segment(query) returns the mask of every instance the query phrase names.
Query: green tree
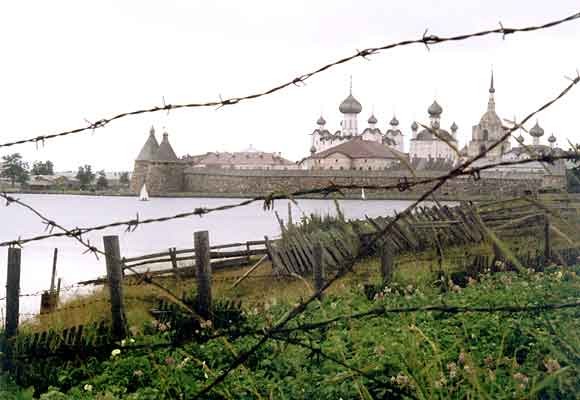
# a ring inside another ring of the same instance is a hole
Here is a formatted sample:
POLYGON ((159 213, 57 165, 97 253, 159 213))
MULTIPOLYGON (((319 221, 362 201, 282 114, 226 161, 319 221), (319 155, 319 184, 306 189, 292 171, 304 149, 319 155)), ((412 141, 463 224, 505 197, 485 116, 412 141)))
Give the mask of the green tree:
POLYGON ((96 182, 96 186, 97 190, 100 190, 108 188, 108 181, 104 170, 102 170, 98 172, 98 178, 96 182))
POLYGON ((92 171, 92 167, 90 165, 80 166, 76 177, 79 181, 81 189, 85 189, 89 187, 95 179, 95 175, 92 171))
POLYGON ((4 156, 2 158, 3 163, 2 163, 0 172, 0 176, 10 179, 13 187, 17 181, 22 184, 27 182, 29 178, 28 164, 22 160, 22 156, 18 153, 13 154, 4 156))
POLYGON ((129 173, 127 172, 122 172, 120 175, 119 179, 119 183, 124 186, 128 186, 130 184, 129 173))
POLYGON ((47 160, 46 162, 39 161, 35 161, 31 170, 31 174, 34 175, 54 175, 54 165, 51 161, 47 160))

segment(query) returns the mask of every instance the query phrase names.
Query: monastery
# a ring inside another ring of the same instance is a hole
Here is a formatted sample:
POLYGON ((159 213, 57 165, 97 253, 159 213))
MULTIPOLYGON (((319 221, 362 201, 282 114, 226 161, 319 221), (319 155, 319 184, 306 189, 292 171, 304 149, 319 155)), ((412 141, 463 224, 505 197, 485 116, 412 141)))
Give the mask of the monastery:
MULTIPOLYGON (((135 193, 145 184, 151 194, 182 193, 257 193, 289 186, 304 187, 323 184, 335 179, 386 182, 409 176, 410 165, 414 172, 411 176, 428 175, 448 171, 460 162, 476 157, 488 149, 508 131, 496 111, 494 79, 492 72, 489 89, 487 108, 477 124, 473 125, 470 141, 461 150, 458 141, 458 125, 453 121, 448 130, 442 127, 443 108, 436 99, 427 109, 428 122, 425 126, 414 120, 410 125, 409 152, 405 152, 404 133, 397 118, 393 116, 384 131, 379 127, 377 118, 372 112, 364 129, 360 129, 358 120, 363 108, 352 92, 352 84, 348 95, 339 105, 338 110, 342 115, 339 130, 331 132, 324 117, 320 116, 312 133, 309 156, 295 163, 286 159, 279 153, 261 152, 251 146, 240 152, 210 152, 199 155, 178 157, 169 142, 168 133, 163 133, 161 143, 157 141, 153 127, 135 162, 130 186, 135 193)), ((542 187, 565 188, 565 165, 563 161, 548 165, 536 162, 489 168, 486 173, 494 183, 478 189, 482 194, 497 190, 506 191, 537 190, 542 187)), ((556 137, 552 134, 548 139, 548 145, 539 143, 545 132, 538 122, 529 132, 533 142, 527 144, 521 133, 516 139, 517 145, 513 148, 508 140, 492 148, 486 156, 475 161, 471 166, 476 167, 504 161, 522 160, 541 154, 560 154, 564 151, 556 146, 556 137)))

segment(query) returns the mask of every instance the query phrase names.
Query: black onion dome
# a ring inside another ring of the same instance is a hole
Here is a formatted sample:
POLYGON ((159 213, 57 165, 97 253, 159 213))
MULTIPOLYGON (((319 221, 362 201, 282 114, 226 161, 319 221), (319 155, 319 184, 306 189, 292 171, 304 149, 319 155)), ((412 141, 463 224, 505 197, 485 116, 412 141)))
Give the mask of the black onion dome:
POLYGON ((529 132, 531 136, 535 137, 539 137, 538 138, 544 135, 544 129, 540 127, 538 121, 536 121, 536 123, 529 132))
POLYGON ((441 106, 436 102, 436 99, 428 109, 429 116, 436 117, 440 116, 443 110, 441 106))
POLYGON ((339 107, 339 111, 344 114, 359 114, 362 110, 362 106, 359 101, 355 99, 352 95, 353 94, 349 94, 349 96, 341 103, 339 107))

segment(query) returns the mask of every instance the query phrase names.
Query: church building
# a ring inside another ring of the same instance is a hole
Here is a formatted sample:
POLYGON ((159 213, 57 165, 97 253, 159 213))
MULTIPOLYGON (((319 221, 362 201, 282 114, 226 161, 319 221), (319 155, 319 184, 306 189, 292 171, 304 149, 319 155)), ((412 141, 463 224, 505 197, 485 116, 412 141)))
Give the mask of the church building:
POLYGON ((399 122, 395 117, 391 120, 390 127, 383 133, 377 125, 378 121, 373 112, 367 120, 368 126, 362 132, 359 128, 358 116, 362 111, 362 104, 352 95, 352 84, 348 97, 343 100, 339 106, 339 110, 342 115, 341 128, 333 133, 327 129, 324 117, 320 116, 316 122, 318 126, 311 134, 312 138, 310 151, 311 155, 319 153, 336 146, 357 138, 376 143, 403 152, 404 147, 403 142, 403 134, 398 127, 399 122))
POLYGON ((451 165, 456 162, 458 158, 457 141, 457 132, 458 128, 454 121, 450 128, 451 133, 440 127, 443 109, 436 100, 427 109, 430 121, 430 126, 419 131, 419 125, 414 121, 411 127, 412 133, 409 156, 412 162, 415 163, 419 160, 423 160, 432 159, 441 160, 451 165))
MULTIPOLYGON (((472 138, 467 147, 466 152, 468 157, 472 158, 483 152, 502 137, 506 133, 507 129, 503 125, 500 118, 497 114, 495 108, 495 93, 493 72, 492 71, 487 110, 482 116, 478 124, 473 126, 472 131, 472 138)), ((486 158, 491 159, 497 159, 510 150, 510 142, 507 140, 500 145, 492 149, 486 154, 486 158)))

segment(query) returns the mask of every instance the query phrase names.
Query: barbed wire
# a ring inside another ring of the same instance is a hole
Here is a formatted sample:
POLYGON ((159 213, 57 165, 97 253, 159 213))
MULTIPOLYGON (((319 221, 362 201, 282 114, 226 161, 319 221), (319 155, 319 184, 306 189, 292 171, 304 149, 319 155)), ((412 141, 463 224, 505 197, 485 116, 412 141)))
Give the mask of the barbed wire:
MULTIPOLYGON (((543 154, 536 157, 518 160, 500 161, 467 169, 456 169, 446 174, 434 177, 411 181, 406 177, 399 178, 399 182, 395 184, 379 185, 348 183, 350 184, 340 184, 332 182, 323 187, 299 190, 291 193, 284 193, 277 191, 272 192, 264 196, 257 196, 237 203, 223 205, 215 207, 200 207, 191 211, 168 216, 140 220, 138 216, 134 219, 119 221, 106 224, 69 230, 61 227, 62 232, 45 234, 22 239, 0 242, 0 247, 22 246, 27 243, 58 237, 71 237, 77 240, 82 240, 82 235, 96 231, 119 227, 125 227, 125 232, 133 232, 141 225, 164 222, 196 216, 200 217, 215 212, 223 211, 246 206, 258 202, 264 202, 264 210, 271 209, 275 200, 292 200, 301 196, 316 195, 328 196, 332 194, 344 195, 343 190, 365 189, 372 190, 397 190, 401 192, 411 191, 415 187, 438 182, 461 176, 471 176, 475 181, 481 179, 481 172, 494 168, 519 165, 536 162, 542 162, 553 164, 557 161, 561 160, 580 161, 580 152, 569 152, 560 155, 554 154, 543 154)), ((104 255, 105 253, 86 242, 82 241, 87 249, 104 255)), ((17 199, 0 192, 0 196, 11 202, 17 199)), ((23 202, 18 200, 19 205, 23 202)))
POLYGON ((310 72, 295 77, 284 83, 277 85, 266 90, 239 97, 234 97, 210 101, 179 104, 166 104, 164 98, 162 105, 149 108, 120 113, 108 118, 103 118, 93 122, 88 121, 87 126, 52 134, 38 136, 0 144, 0 148, 13 146, 28 143, 44 144, 46 140, 99 129, 108 125, 114 121, 133 116, 163 111, 168 112, 172 110, 182 109, 216 107, 220 108, 237 104, 241 102, 256 99, 274 94, 290 87, 303 85, 309 79, 333 68, 360 58, 368 60, 369 56, 400 47, 418 44, 423 44, 428 51, 431 45, 460 41, 480 37, 497 34, 501 35, 504 40, 507 35, 541 30, 557 26, 580 18, 580 11, 569 16, 539 25, 534 25, 518 28, 506 28, 500 21, 498 28, 447 37, 429 34, 427 28, 420 38, 400 41, 391 43, 376 47, 371 47, 357 51, 353 54, 317 68, 310 72))
MULTIPOLYGON (((55 227, 62 231, 62 236, 70 237, 76 240, 87 249, 85 253, 91 252, 98 260, 98 254, 105 255, 103 251, 92 245, 91 246, 90 240, 84 240, 78 230, 78 228, 71 230, 67 229, 53 220, 45 216, 38 210, 26 203, 6 193, 0 193, 0 198, 6 200, 6 206, 9 206, 14 203, 29 210, 30 211, 40 218, 45 227, 45 231, 48 231, 50 236, 55 227)), ((20 241, 14 241, 14 244, 7 246, 15 246, 22 247, 17 243, 20 241)))
MULTIPOLYGON (((28 293, 24 294, 20 294, 17 296, 21 298, 24 297, 37 297, 42 295, 45 293, 50 293, 50 290, 46 289, 42 289, 35 292, 28 293)), ((78 284, 73 284, 66 286, 60 288, 60 292, 66 292, 77 289, 83 288, 84 286, 77 283, 78 284)), ((0 297, 0 301, 5 300, 6 296, 2 297, 0 297)), ((56 290, 53 292, 56 293, 56 290)))
MULTIPOLYGON (((406 177, 396 185, 388 185, 403 191, 420 184, 435 183, 412 204, 396 216, 382 229, 376 231, 373 238, 356 257, 349 259, 342 268, 315 293, 295 307, 276 325, 263 331, 261 339, 248 350, 242 353, 208 385, 195 396, 198 398, 206 394, 225 379, 229 373, 245 362, 262 345, 285 327, 287 323, 306 310, 309 304, 315 300, 338 279, 352 270, 356 261, 365 255, 391 228, 401 218, 407 215, 423 201, 434 194, 441 186, 451 179, 464 175, 471 175, 477 181, 480 177, 479 172, 495 166, 491 165, 469 168, 473 163, 483 158, 490 151, 509 138, 514 131, 520 128, 531 118, 548 107, 568 93, 571 88, 580 82, 580 76, 576 76, 568 87, 557 96, 526 117, 520 124, 516 124, 491 146, 477 156, 459 165, 447 174, 437 177, 410 183, 406 177)), ((360 51, 354 55, 327 65, 284 84, 264 92, 239 98, 233 98, 217 102, 170 105, 120 114, 108 119, 104 119, 83 128, 51 135, 43 136, 0 145, 0 148, 28 142, 44 143, 44 140, 103 127, 113 121, 133 115, 183 108, 233 105, 241 101, 265 96, 290 86, 302 83, 307 79, 332 67, 349 61, 358 57, 366 57, 387 49, 415 43, 421 43, 427 46, 448 41, 454 41, 496 33, 505 35, 542 29, 580 18, 580 12, 566 18, 538 26, 522 28, 504 28, 500 23, 500 29, 486 31, 465 35, 443 38, 425 33, 421 39, 396 43, 376 48, 371 48, 360 51)), ((193 212, 178 214, 173 216, 139 221, 139 217, 133 220, 119 222, 88 228, 70 230, 51 224, 43 215, 38 216, 50 227, 57 227, 63 231, 59 233, 53 233, 29 239, 0 243, 0 246, 19 246, 30 241, 62 236, 77 238, 89 232, 117 226, 125 226, 128 231, 135 230, 140 224, 159 222, 196 215, 202 216, 210 212, 219 211, 243 206, 258 201, 264 201, 264 208, 268 210, 276 199, 291 199, 295 196, 314 194, 328 195, 332 193, 340 193, 340 189, 366 188, 366 185, 340 185, 332 184, 324 188, 299 190, 293 194, 274 192, 266 196, 261 196, 235 204, 211 208, 197 208, 193 212)), ((509 162, 501 162, 497 165, 521 164, 536 161, 553 162, 557 159, 578 159, 574 153, 562 156, 546 155, 533 159, 520 160, 509 162)), ((461 312, 457 307, 453 312, 461 312)))
POLYGON ((333 277, 324 283, 322 287, 305 300, 301 302, 295 307, 279 322, 271 328, 265 329, 262 338, 249 349, 243 352, 210 383, 197 393, 194 398, 202 398, 215 387, 225 380, 228 375, 240 365, 244 363, 264 344, 270 339, 277 329, 281 329, 290 321, 305 311, 309 304, 319 299, 326 290, 335 282, 343 276, 350 272, 355 265, 356 261, 367 256, 373 248, 390 230, 401 218, 408 215, 422 202, 432 195, 449 180, 455 178, 466 171, 475 162, 483 158, 491 151, 509 138, 511 134, 537 114, 549 107, 567 94, 576 85, 580 83, 580 73, 574 79, 570 79, 571 83, 557 95, 529 114, 518 124, 507 130, 504 134, 477 156, 462 163, 456 167, 449 173, 436 182, 434 186, 421 195, 418 199, 388 222, 383 229, 377 230, 372 238, 361 250, 357 256, 345 260, 345 265, 337 271, 333 277))

